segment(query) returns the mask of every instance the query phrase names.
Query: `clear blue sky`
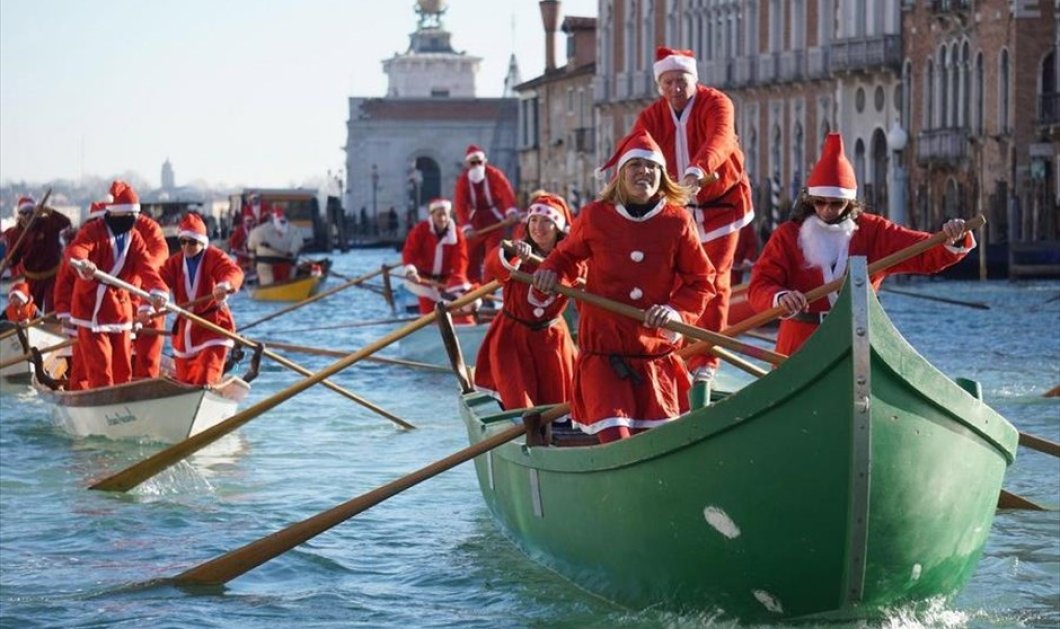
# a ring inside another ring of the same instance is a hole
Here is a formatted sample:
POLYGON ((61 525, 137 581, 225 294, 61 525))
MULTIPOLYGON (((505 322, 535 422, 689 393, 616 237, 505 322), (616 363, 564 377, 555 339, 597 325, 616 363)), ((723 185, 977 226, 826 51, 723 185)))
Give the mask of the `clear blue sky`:
MULTIPOLYGON (((322 176, 343 166, 348 96, 383 96, 387 85, 380 61, 406 49, 417 20, 411 0, 4 0, 0 4, 0 181, 44 182, 56 178, 78 179, 82 175, 108 176, 132 170, 158 186, 162 161, 169 157, 179 186, 199 179, 214 185, 283 186, 322 176)), ((444 21, 456 49, 484 58, 477 79, 478 96, 499 97, 510 54, 515 51, 524 81, 542 73, 544 61, 544 40, 537 0, 451 0, 444 21)), ((562 0, 560 15, 596 16, 597 0, 562 0)), ((557 56, 562 63, 565 48, 562 34, 557 35, 557 56)))

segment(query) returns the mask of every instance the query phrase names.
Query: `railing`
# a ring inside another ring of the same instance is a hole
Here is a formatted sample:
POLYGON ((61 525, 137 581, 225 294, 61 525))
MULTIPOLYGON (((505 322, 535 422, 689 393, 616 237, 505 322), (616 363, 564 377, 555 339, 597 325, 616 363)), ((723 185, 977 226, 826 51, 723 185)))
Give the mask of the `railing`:
POLYGON ((817 79, 828 78, 831 72, 829 50, 827 47, 817 47, 807 50, 807 61, 808 71, 807 78, 812 79, 817 79))
POLYGON ((595 76, 592 81, 593 97, 594 102, 599 103, 605 103, 610 101, 612 96, 611 89, 611 84, 610 77, 606 76, 595 76))
POLYGON ((758 72, 759 82, 763 84, 768 84, 776 82, 779 76, 779 53, 765 53, 758 56, 758 72))
POLYGON ((1039 95, 1038 124, 1046 124, 1050 125, 1060 123, 1060 93, 1047 93, 1039 95))
POLYGON ((953 127, 928 130, 918 133, 916 141, 916 155, 918 163, 922 165, 931 164, 957 166, 964 162, 968 159, 969 130, 965 127, 953 127))
POLYGON ((758 76, 758 71, 757 58, 749 56, 741 56, 735 60, 734 84, 738 86, 744 86, 756 83, 758 76))
POLYGON ((573 129, 574 137, 574 145, 575 151, 583 153, 593 153, 595 150, 595 129, 590 127, 588 128, 584 127, 573 129))
POLYGON ((967 10, 971 8, 971 0, 932 0, 931 7, 934 12, 946 12, 954 10, 967 10))
POLYGON ((885 35, 864 39, 842 39, 834 41, 831 48, 831 70, 838 71, 870 70, 885 67, 889 67, 898 70, 901 66, 902 58, 901 39, 900 35, 885 35))
POLYGON ((780 80, 787 82, 801 80, 805 78, 806 72, 807 59, 805 50, 793 50, 782 53, 780 57, 780 80))
POLYGON ((615 74, 615 86, 614 95, 616 100, 625 100, 630 98, 630 77, 628 73, 620 72, 615 74))

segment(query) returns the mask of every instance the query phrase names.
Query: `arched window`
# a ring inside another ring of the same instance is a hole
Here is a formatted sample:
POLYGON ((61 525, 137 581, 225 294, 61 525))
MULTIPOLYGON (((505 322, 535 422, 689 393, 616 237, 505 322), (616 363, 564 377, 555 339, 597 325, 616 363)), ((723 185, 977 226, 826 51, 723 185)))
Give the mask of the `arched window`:
POLYGON ((1044 57, 1040 68, 1038 89, 1041 106, 1039 113, 1039 120, 1046 122, 1055 122, 1059 118, 1057 108, 1057 97, 1056 56, 1054 51, 1050 51, 1044 57))
POLYGON ((950 58, 948 49, 944 45, 939 51, 939 79, 937 87, 939 94, 939 115, 937 120, 939 128, 945 128, 950 126, 949 113, 949 109, 948 105, 950 96, 948 92, 949 84, 949 78, 951 70, 950 58))
POLYGON ((922 123, 925 129, 932 129, 935 127, 934 122, 935 115, 934 110, 934 96, 935 92, 934 69, 934 64, 933 60, 929 58, 926 64, 924 79, 924 103, 922 123))
POLYGON ((866 34, 866 28, 867 14, 865 2, 856 1, 852 3, 854 7, 854 14, 853 35, 862 39, 866 34))
POLYGON ((665 37, 666 46, 681 47, 678 37, 678 0, 669 0, 667 10, 665 37))
POLYGON ((907 59, 903 64, 902 77, 902 98, 901 102, 896 104, 900 107, 899 115, 902 127, 907 130, 910 129, 911 117, 911 106, 913 97, 912 88, 912 61, 907 59))
POLYGON ((779 181, 781 173, 782 153, 782 133, 779 125, 774 125, 770 150, 771 154, 772 168, 772 176, 779 181))
POLYGON ((855 177, 859 183, 858 196, 865 201, 865 187, 864 182, 866 182, 866 151, 864 141, 859 137, 855 143, 855 153, 854 158, 855 177))
POLYGON ((999 64, 998 107, 998 117, 999 133, 1007 134, 1011 128, 1010 123, 1009 86, 1009 59, 1007 49, 1003 49, 1000 54, 999 64))
POLYGON ((791 8, 791 30, 792 36, 791 49, 796 50, 802 50, 806 48, 806 23, 805 0, 793 0, 791 8))
POLYGON ((887 174, 889 167, 889 161, 886 137, 883 129, 877 128, 872 135, 871 144, 872 166, 872 198, 865 197, 874 212, 882 216, 887 216, 887 197, 888 193, 887 184, 887 174))
POLYGON ((796 197, 804 179, 803 166, 805 162, 805 141, 803 128, 801 122, 796 122, 792 134, 791 159, 791 180, 792 198, 796 197))
POLYGON ((747 13, 745 23, 746 30, 745 45, 743 49, 744 54, 756 57, 759 52, 758 25, 759 5, 757 0, 751 0, 747 5, 746 9, 747 13))
POLYGON ((625 8, 624 41, 623 45, 624 49, 624 62, 622 70, 627 73, 631 72, 635 69, 636 51, 636 23, 635 0, 627 0, 625 8))
POLYGON ((682 30, 680 46, 683 48, 690 48, 694 47, 693 41, 694 39, 694 20, 691 11, 687 9, 682 21, 682 30))
POLYGON ((984 109, 985 105, 984 96, 985 89, 983 56, 980 51, 976 56, 975 66, 974 93, 974 118, 973 123, 976 134, 981 135, 984 133, 984 109))
POLYGON ((771 0, 769 11, 769 52, 777 52, 782 51, 784 26, 782 4, 781 0, 771 0))
POLYGON ((642 15, 641 22, 642 69, 651 70, 654 59, 655 30, 654 7, 654 0, 641 0, 642 15))
POLYGON ((966 128, 970 125, 971 120, 970 111, 972 98, 970 88, 971 60, 970 46, 967 41, 963 43, 961 57, 960 92, 960 107, 959 126, 966 128))
POLYGON ((758 155, 757 134, 756 127, 752 125, 747 135, 747 141, 743 146, 746 156, 746 167, 748 176, 753 182, 756 178, 757 169, 758 163, 758 155))
POLYGON ((959 127, 961 123, 959 116, 960 110, 960 101, 963 96, 960 91, 961 71, 961 65, 959 57, 959 51, 956 43, 954 43, 950 50, 950 83, 949 87, 950 97, 950 113, 949 118, 951 127, 959 127))

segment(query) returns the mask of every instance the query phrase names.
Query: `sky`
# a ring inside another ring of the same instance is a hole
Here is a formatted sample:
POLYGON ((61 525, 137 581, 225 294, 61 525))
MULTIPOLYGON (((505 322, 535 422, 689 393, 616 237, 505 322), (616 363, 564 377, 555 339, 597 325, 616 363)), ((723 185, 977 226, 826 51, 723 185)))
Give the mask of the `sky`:
MULTIPOLYGON (((380 61, 405 51, 417 21, 414 0, 0 0, 0 182, 36 182, 135 172, 159 186, 161 167, 167 157, 173 165, 177 186, 199 181, 215 186, 283 187, 322 177, 343 168, 348 96, 384 96, 387 84, 380 61)), ((443 21, 455 49, 483 58, 476 82, 478 97, 500 97, 510 55, 515 52, 524 81, 543 73, 544 38, 537 0, 450 0, 443 21)), ((559 15, 596 16, 598 0, 561 0, 559 15)), ((557 34, 557 62, 563 63, 564 35, 557 34)))

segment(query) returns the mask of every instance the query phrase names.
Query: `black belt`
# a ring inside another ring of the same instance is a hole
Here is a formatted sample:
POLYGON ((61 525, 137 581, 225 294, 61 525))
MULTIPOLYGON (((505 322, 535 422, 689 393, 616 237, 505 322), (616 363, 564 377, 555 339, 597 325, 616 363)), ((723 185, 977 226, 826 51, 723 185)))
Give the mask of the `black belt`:
POLYGON ((554 318, 542 321, 533 321, 525 320, 515 316, 505 309, 501 312, 508 318, 527 327, 533 331, 540 331, 549 328, 558 321, 558 318, 554 318))
POLYGON ((787 319, 806 323, 810 323, 818 325, 822 323, 829 313, 829 311, 822 312, 800 312, 787 319))
POLYGON ((626 361, 627 358, 647 359, 649 360, 666 357, 670 355, 673 351, 669 351, 659 354, 652 355, 640 354, 621 354, 613 353, 605 354, 598 352, 582 351, 591 355, 606 355, 609 363, 618 378, 622 380, 628 379, 636 386, 643 384, 643 380, 638 373, 633 370, 626 361))

